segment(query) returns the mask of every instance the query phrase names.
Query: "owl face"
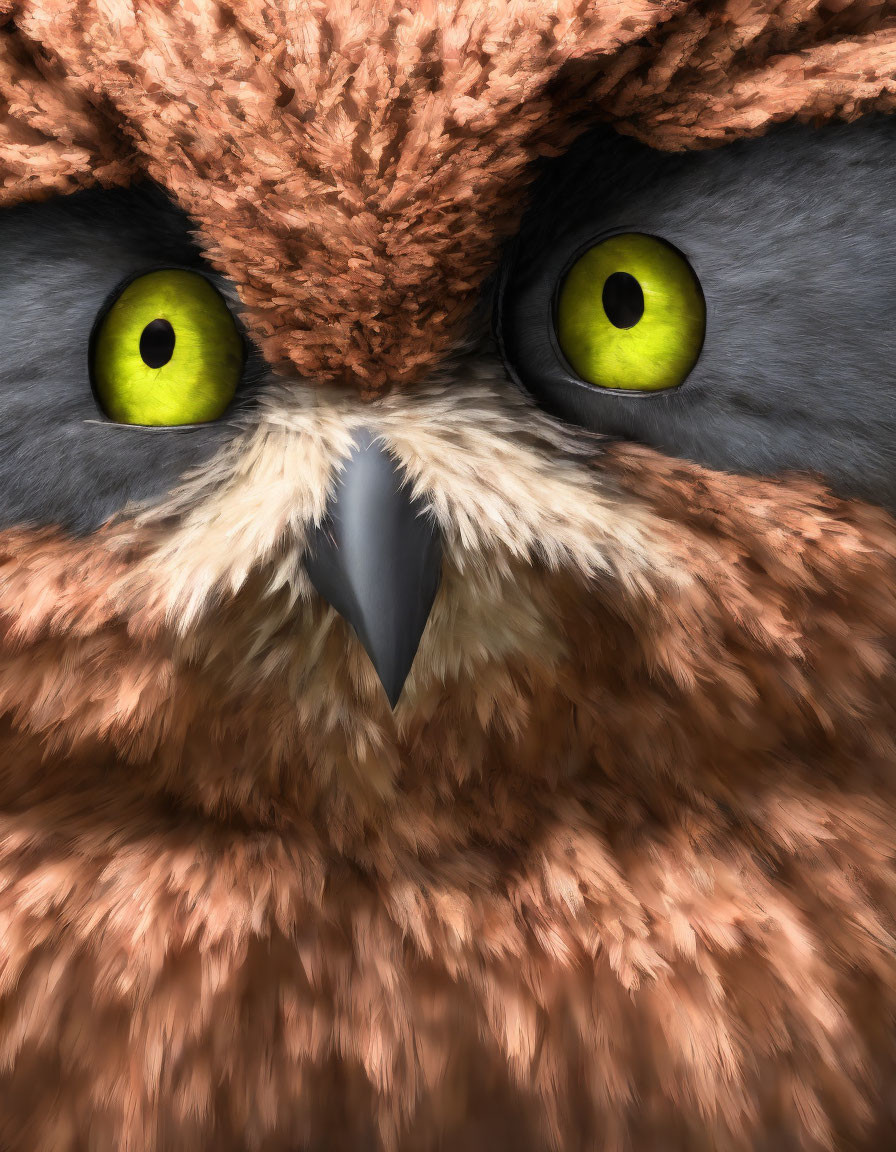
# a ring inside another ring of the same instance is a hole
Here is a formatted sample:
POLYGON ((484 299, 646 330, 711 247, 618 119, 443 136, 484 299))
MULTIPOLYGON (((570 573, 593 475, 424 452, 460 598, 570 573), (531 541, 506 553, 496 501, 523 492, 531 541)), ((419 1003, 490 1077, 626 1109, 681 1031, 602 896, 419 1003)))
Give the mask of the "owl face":
POLYGON ((298 1130, 312 1147, 488 1148, 496 1115, 508 1147, 714 1148, 884 1145, 893 1044, 882 1023, 893 1004, 894 506, 892 415, 896 121, 886 115, 887 31, 863 10, 753 27, 737 15, 635 5, 621 13, 535 5, 411 9, 250 5, 65 10, 50 3, 17 5, 0 82, 9 106, 1 149, 11 201, 0 213, 0 405, 2 866, 11 936, 0 1145, 68 1148, 89 1123, 100 1147, 294 1147, 298 1130), (66 1085, 49 1109, 28 1085, 51 1066, 66 1085), (843 111, 853 123, 808 124, 843 111))
MULTIPOLYGON (((431 356, 427 376, 363 401, 344 384, 310 380, 267 363, 235 284, 209 264, 189 216, 155 183, 89 190, 7 210, 2 223, 7 260, 6 309, 24 319, 7 336, 9 417, 4 457, 5 525, 63 529, 87 554, 98 531, 103 551, 141 553, 123 565, 117 614, 144 614, 180 638, 209 627, 223 602, 237 600, 264 633, 237 667, 258 686, 301 654, 295 701, 317 695, 320 675, 301 640, 309 613, 335 634, 370 694, 361 711, 377 713, 377 688, 359 642, 393 710, 399 703, 446 569, 449 573, 437 615, 469 614, 464 640, 428 636, 401 715, 411 717, 421 691, 452 696, 496 656, 485 640, 521 565, 545 583, 571 578, 586 589, 597 572, 611 582, 674 568, 653 509, 607 463, 622 443, 639 443, 714 471, 777 477, 782 490, 810 475, 834 492, 892 508, 894 475, 887 390, 894 262, 881 242, 893 196, 893 121, 872 117, 853 125, 815 129, 795 125, 711 152, 663 153, 602 128, 583 135, 563 156, 543 164, 518 231, 497 253, 456 346, 431 356), (242 603, 252 578, 263 581, 264 595, 242 603), (818 189, 836 189, 845 207, 827 204, 818 189), (448 648, 454 668, 432 668, 448 648)), ((521 607, 526 626, 507 625, 498 653, 526 652, 534 635, 558 656, 569 638, 551 633, 554 615, 521 607)))

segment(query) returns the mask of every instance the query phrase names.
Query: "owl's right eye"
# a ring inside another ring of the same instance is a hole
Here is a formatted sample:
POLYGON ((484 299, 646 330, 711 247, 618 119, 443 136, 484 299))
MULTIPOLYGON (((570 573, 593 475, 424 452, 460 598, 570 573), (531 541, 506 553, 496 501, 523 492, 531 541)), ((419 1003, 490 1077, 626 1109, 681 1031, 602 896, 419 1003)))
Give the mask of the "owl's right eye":
POLYGON ((181 269, 167 269, 148 273, 132 281, 122 290, 100 321, 93 340, 91 368, 93 386, 100 405, 108 417, 117 423, 147 426, 178 426, 206 423, 221 417, 233 400, 245 359, 245 346, 226 302, 208 279, 198 273, 181 269))

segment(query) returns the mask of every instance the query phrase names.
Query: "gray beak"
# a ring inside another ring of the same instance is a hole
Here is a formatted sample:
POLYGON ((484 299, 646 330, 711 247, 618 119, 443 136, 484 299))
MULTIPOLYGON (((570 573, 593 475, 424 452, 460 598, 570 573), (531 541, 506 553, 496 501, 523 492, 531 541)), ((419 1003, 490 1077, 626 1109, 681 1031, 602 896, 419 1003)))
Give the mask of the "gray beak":
POLYGON ((356 446, 344 463, 322 524, 311 533, 305 560, 306 570, 317 592, 352 626, 365 648, 394 709, 412 664, 439 585, 441 570, 441 543, 438 530, 421 501, 413 499, 394 459, 366 428, 356 433, 356 446))

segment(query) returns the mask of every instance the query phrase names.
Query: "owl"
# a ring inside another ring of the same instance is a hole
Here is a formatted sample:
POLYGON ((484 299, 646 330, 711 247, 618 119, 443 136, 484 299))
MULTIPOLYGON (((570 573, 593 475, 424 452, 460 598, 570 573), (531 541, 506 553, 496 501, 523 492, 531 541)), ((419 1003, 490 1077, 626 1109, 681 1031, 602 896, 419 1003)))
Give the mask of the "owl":
POLYGON ((871 1152, 896 1141, 896 11, 881 0, 237 0, 3 0, 0 14, 0 1150, 16 1152, 871 1152))

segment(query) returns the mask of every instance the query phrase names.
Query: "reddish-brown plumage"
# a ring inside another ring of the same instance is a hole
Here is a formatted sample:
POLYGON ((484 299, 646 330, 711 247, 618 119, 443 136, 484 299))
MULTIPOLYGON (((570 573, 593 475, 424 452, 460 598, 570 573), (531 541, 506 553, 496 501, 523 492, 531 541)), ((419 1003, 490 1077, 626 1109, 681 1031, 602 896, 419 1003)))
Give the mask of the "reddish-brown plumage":
MULTIPOLYGON (((722 478, 629 447, 600 465, 635 483, 697 579, 685 593, 659 588, 655 603, 545 572, 534 583, 566 635, 596 638, 547 668, 532 653, 446 684, 424 683, 394 731, 384 705, 350 685, 350 663, 363 657, 336 622, 324 650, 341 703, 372 714, 378 739, 376 791, 359 755, 309 700, 310 721, 274 678, 236 695, 226 679, 252 625, 251 587, 207 633, 193 634, 193 669, 167 636, 127 635, 111 572, 60 605, 8 558, 2 583, 6 620, 27 620, 23 640, 8 638, 0 686, 11 720, 3 736, 2 781, 5 954, 3 1141, 10 1147, 76 1146, 64 1132, 84 1132, 98 1091, 119 1147, 295 1147, 296 1133, 351 1148, 369 1125, 409 1127, 400 1147, 433 1147, 437 1130, 455 1147, 492 1147, 499 1116, 527 1117, 522 1147, 542 1148, 541 1121, 568 1147, 598 1146, 614 1132, 622 1146, 653 1147, 671 1129, 684 1147, 751 1147, 757 1130, 780 1130, 786 1148, 809 1123, 839 1147, 873 1114, 892 1067, 894 854, 894 544, 893 523, 877 510, 833 502, 813 486, 722 478), (477 721, 477 694, 496 676, 491 723, 477 721), (59 1083, 52 1107, 38 1107, 38 1083, 59 1083)), ((11 542, 52 587, 105 543, 77 547, 20 537, 11 542)), ((295 621, 295 649, 302 653, 311 618, 295 621)))
POLYGON ((268 427, 174 497, 83 538, 23 527, 0 534, 0 1144, 11 1152, 345 1149, 700 1150, 880 1149, 892 1143, 896 994, 896 523, 875 507, 836 500, 806 477, 759 480, 712 473, 636 446, 567 450, 561 431, 454 360, 442 391, 426 392, 517 217, 532 158, 598 116, 661 146, 704 146, 790 116, 852 115, 892 103, 893 16, 880 4, 702 7, 684 4, 434 6, 217 4, 81 4, 21 3, 3 33, 1 158, 8 201, 152 174, 199 222, 211 260, 237 283, 252 331, 288 378, 268 427), (311 401, 299 377, 349 376, 368 396, 400 383, 377 413, 409 471, 430 487, 446 545, 444 580, 405 694, 393 717, 359 642, 295 573, 304 541, 294 523, 275 523, 281 501, 322 502, 352 397, 311 401))

